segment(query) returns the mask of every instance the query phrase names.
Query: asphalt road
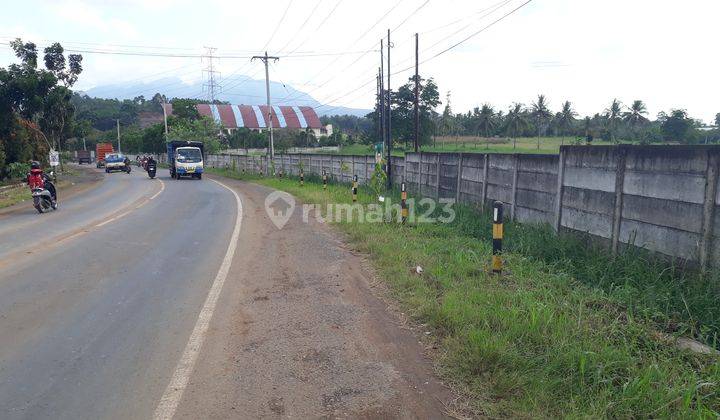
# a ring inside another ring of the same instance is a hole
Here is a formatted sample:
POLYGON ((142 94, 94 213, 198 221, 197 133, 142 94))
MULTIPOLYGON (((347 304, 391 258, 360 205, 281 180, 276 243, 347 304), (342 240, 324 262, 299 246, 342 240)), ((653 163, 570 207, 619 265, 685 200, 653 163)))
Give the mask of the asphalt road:
POLYGON ((326 226, 302 223, 298 214, 280 231, 269 222, 263 204, 269 189, 222 179, 227 188, 212 180, 169 180, 164 169, 155 181, 137 170, 107 175, 97 186, 60 202, 59 211, 41 215, 27 205, 0 215, 0 418, 9 419, 187 418, 328 417, 443 418, 443 403, 452 397, 436 379, 415 334, 402 326, 371 289, 372 274, 361 268, 363 260, 346 249, 341 240, 326 226))

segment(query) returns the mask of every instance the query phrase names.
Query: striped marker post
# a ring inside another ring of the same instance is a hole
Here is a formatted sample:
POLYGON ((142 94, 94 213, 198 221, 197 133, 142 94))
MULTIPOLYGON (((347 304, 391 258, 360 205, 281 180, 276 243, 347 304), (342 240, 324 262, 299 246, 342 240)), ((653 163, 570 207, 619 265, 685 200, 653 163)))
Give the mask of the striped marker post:
POLYGON ((408 208, 406 200, 407 200, 407 195, 406 186, 405 182, 401 182, 401 219, 403 224, 407 221, 408 215, 408 208))
POLYGON ((357 194, 358 180, 357 175, 355 175, 353 176, 352 187, 352 201, 353 203, 357 202, 357 194))
POLYGON ((303 186, 304 184, 304 173, 301 169, 300 171, 300 175, 299 173, 300 179, 300 186, 303 186))
POLYGON ((493 204, 493 231, 492 229, 493 242, 492 269, 493 273, 500 274, 502 271, 502 251, 503 229, 503 203, 499 201, 495 201, 493 204))
POLYGON ((322 171, 323 185, 323 189, 326 190, 327 188, 327 176, 325 170, 322 171))

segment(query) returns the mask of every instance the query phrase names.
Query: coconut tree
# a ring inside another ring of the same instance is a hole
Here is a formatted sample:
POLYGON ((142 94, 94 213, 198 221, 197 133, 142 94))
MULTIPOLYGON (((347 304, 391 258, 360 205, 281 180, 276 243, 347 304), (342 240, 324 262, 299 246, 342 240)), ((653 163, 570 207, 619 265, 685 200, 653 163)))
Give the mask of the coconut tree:
POLYGON ((491 105, 487 104, 483 104, 481 109, 477 116, 477 126, 478 130, 482 131, 486 139, 486 149, 489 148, 489 139, 490 131, 494 129, 496 124, 495 121, 495 110, 491 105))
POLYGON ((608 122, 608 127, 612 141, 616 143, 616 132, 618 123, 622 116, 622 106, 621 102, 617 99, 613 99, 611 104, 605 111, 605 116, 608 122))
POLYGON ((545 95, 541 94, 537 97, 537 101, 532 103, 532 115, 536 123, 537 129, 537 149, 540 150, 540 137, 542 132, 547 126, 552 116, 547 99, 546 99, 545 95))
POLYGON ((624 120, 629 124, 633 132, 634 137, 638 138, 637 128, 642 125, 648 122, 648 119, 644 116, 647 114, 647 110, 646 106, 643 101, 639 100, 635 100, 629 108, 623 115, 624 120))
POLYGON ((564 138, 570 128, 575 120, 577 114, 572 107, 572 103, 569 101, 565 101, 562 106, 562 109, 558 115, 558 119, 557 121, 558 125, 561 130, 561 145, 565 144, 564 143, 564 138))
POLYGON ((516 147, 516 142, 517 136, 520 132, 522 130, 526 128, 528 124, 527 120, 525 116, 525 111, 522 104, 515 103, 513 107, 509 110, 506 119, 506 128, 507 132, 513 139, 513 149, 517 148, 516 147))

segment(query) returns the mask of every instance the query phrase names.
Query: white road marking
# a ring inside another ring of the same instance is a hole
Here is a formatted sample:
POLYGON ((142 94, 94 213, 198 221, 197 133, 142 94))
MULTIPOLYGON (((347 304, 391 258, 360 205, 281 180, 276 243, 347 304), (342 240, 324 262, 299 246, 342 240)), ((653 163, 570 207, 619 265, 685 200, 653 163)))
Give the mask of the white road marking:
POLYGON ((242 221, 242 206, 240 198, 233 189, 218 181, 211 180, 232 192, 236 200, 237 210, 235 225, 226 254, 211 287, 183 353, 176 367, 172 377, 153 415, 153 420, 168 420, 172 419, 184 393, 205 339, 207 331, 223 286, 229 272, 236 248, 242 221))
POLYGON ((151 197, 150 198, 149 200, 153 200, 155 198, 163 192, 165 188, 165 184, 163 181, 159 179, 159 180, 161 184, 161 189, 151 197))

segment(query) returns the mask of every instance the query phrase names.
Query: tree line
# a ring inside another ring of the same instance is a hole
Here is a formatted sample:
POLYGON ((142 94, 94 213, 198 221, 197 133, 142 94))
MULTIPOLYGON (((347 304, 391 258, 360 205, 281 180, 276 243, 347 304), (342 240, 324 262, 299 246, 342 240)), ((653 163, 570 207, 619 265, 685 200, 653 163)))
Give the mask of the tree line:
POLYGON ((63 47, 58 43, 54 43, 44 49, 42 57, 44 68, 37 65, 41 55, 35 43, 15 39, 10 45, 20 62, 0 69, 0 179, 22 172, 28 161, 35 160, 47 163, 49 149, 62 150, 66 145, 66 140, 72 136, 77 126, 74 117, 74 108, 70 101, 72 93, 71 88, 77 80, 82 71, 82 56, 77 54, 65 56, 63 47))

